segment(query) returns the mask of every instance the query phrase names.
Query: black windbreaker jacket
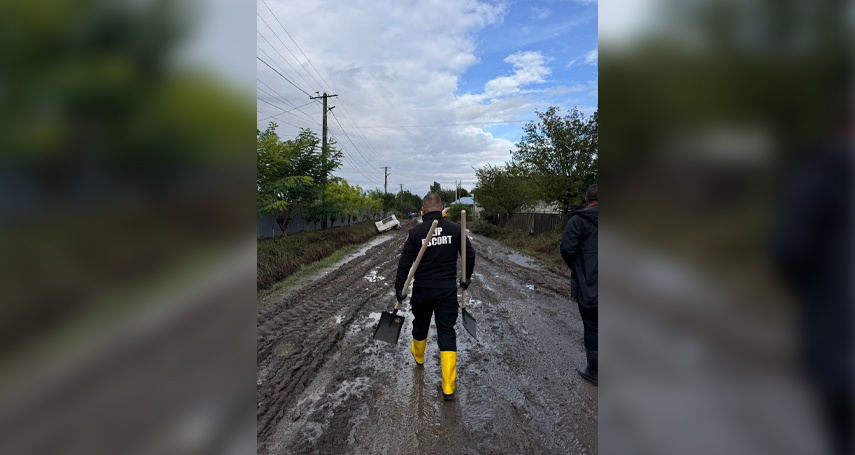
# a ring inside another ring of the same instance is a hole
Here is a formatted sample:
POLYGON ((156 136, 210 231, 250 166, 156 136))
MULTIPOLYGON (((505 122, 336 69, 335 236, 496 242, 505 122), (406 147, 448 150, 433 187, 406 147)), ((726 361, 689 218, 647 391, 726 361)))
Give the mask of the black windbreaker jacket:
POLYGON ((565 228, 560 245, 560 252, 565 262, 573 271, 571 275, 571 295, 584 307, 598 307, 598 205, 594 205, 578 211, 568 222, 565 228))
MULTIPOLYGON (((439 220, 431 242, 428 246, 414 275, 412 286, 431 288, 446 288, 453 289, 458 286, 457 259, 461 249, 461 226, 444 219, 439 211, 425 213, 421 223, 409 230, 400 259, 395 284, 395 290, 399 292, 403 289, 408 273, 420 250, 423 241, 427 235, 433 220, 439 220)), ((467 277, 471 277, 473 272, 476 254, 467 236, 466 243, 466 262, 467 277)))

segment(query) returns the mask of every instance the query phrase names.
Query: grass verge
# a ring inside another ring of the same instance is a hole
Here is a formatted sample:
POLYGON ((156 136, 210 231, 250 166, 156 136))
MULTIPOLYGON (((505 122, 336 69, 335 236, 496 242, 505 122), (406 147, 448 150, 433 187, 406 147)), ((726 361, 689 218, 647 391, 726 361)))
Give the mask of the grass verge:
POLYGON ((534 236, 530 236, 519 230, 511 230, 506 232, 502 232, 493 238, 503 244, 540 260, 545 264, 560 271, 570 272, 560 255, 559 248, 561 237, 561 233, 546 233, 534 236))
POLYGON ((257 298, 259 304, 269 295, 277 291, 291 286, 300 280, 315 273, 319 270, 332 264, 342 259, 348 254, 357 249, 360 245, 350 245, 342 248, 325 258, 315 262, 303 266, 294 273, 283 280, 276 283, 270 288, 258 291, 257 298))
POLYGON ((376 227, 373 222, 363 222, 350 226, 336 227, 321 231, 305 232, 272 239, 262 239, 257 242, 257 291, 269 289, 277 283, 299 271, 302 267, 311 264, 328 257, 344 247, 363 243, 378 234, 376 227))

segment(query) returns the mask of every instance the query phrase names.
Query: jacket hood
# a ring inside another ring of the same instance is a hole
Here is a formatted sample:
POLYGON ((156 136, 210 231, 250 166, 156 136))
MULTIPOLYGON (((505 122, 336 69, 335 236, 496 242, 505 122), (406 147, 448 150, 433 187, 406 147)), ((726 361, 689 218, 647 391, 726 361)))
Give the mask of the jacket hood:
POLYGON ((587 207, 577 212, 577 215, 582 217, 586 219, 592 223, 596 226, 598 226, 598 210, 599 204, 587 207))

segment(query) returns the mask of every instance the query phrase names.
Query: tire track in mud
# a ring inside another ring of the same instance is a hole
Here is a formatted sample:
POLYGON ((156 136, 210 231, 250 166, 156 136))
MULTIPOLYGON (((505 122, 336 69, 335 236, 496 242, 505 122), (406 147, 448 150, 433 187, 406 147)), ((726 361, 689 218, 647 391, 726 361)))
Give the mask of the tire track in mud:
MULTIPOLYGON (((396 259, 394 254, 401 244, 392 238, 347 262, 336 270, 268 308, 258 316, 257 351, 257 361, 259 376, 257 383, 257 436, 260 451, 265 447, 264 441, 270 435, 270 431, 285 415, 294 397, 301 392, 314 377, 319 367, 336 347, 354 317, 367 302, 388 291, 388 287, 372 286, 363 284, 370 270, 396 259)), ((389 235, 402 237, 401 232, 389 235)))
POLYGON ((455 402, 442 402, 435 324, 431 326, 424 367, 415 367, 408 349, 412 316, 406 302, 402 309, 407 319, 397 346, 371 340, 376 315, 394 304, 392 286, 404 233, 396 234, 401 238, 377 246, 314 284, 283 300, 259 316, 258 361, 258 443, 259 453, 597 453, 597 389, 577 377, 575 367, 584 363, 581 320, 570 296, 569 276, 526 262, 499 243, 473 235, 477 256, 473 285, 467 293, 467 305, 478 321, 479 340, 475 341, 458 325, 458 388, 455 402))

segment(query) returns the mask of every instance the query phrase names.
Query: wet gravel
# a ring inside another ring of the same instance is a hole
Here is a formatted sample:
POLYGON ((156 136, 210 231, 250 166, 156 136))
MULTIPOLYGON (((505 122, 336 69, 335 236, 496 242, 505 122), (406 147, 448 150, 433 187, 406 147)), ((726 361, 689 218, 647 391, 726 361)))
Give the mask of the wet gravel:
POLYGON ((409 351, 412 316, 405 302, 406 321, 397 345, 373 341, 372 333, 381 311, 390 310, 395 304, 393 286, 398 259, 405 234, 404 230, 382 235, 335 266, 285 291, 269 296, 258 318, 257 359, 257 434, 258 454, 318 453, 353 454, 376 453, 426 454, 437 453, 563 453, 597 454, 597 389, 576 375, 575 368, 585 363, 581 324, 575 302, 570 299, 569 275, 550 269, 487 238, 472 235, 478 258, 472 283, 467 294, 467 307, 477 320, 479 340, 474 340, 463 328, 460 316, 457 325, 458 353, 457 389, 455 401, 443 402, 435 325, 431 325, 424 366, 416 366, 409 351))

